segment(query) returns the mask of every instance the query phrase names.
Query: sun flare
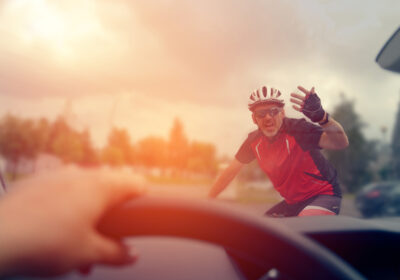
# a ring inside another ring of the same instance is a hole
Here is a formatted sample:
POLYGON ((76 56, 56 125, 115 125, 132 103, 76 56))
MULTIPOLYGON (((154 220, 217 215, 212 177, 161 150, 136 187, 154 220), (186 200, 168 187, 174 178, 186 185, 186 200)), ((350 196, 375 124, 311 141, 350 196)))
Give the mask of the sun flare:
POLYGON ((50 51, 60 59, 65 58, 70 59, 82 52, 82 48, 86 41, 90 38, 101 35, 103 32, 99 21, 96 15, 95 2, 73 3, 67 3, 64 5, 55 5, 49 1, 41 0, 28 1, 22 0, 18 1, 11 1, 7 3, 4 9, 5 18, 9 19, 13 18, 8 29, 13 30, 18 30, 18 37, 26 44, 30 44, 36 47, 40 47, 50 51))

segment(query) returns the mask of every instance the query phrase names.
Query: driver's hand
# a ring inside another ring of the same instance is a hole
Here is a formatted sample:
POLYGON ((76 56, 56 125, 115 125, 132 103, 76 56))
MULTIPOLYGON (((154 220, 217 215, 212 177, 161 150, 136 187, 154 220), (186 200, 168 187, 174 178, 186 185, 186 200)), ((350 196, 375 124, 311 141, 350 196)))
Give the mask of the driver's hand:
POLYGON ((62 274, 75 269, 86 269, 96 263, 119 265, 132 263, 136 257, 128 255, 128 249, 120 241, 111 239, 99 233, 96 228, 98 222, 106 211, 115 206, 138 195, 143 192, 143 184, 131 173, 108 170, 84 170, 76 168, 68 168, 49 174, 31 177, 17 182, 9 193, 0 198, 0 276, 13 275, 48 276, 62 274))

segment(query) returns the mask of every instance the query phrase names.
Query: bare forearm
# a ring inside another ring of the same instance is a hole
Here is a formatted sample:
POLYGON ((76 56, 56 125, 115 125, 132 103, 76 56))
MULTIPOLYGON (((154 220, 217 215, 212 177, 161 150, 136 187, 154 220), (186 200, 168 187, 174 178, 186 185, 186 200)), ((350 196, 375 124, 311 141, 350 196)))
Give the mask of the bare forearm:
POLYGON ((217 179, 217 180, 212 187, 208 195, 208 197, 214 198, 218 196, 230 183, 234 178, 235 176, 234 174, 224 173, 222 173, 217 179))
POLYGON ((208 197, 213 198, 217 196, 225 189, 238 173, 242 167, 244 165, 235 159, 231 162, 231 163, 228 168, 224 170, 220 176, 219 176, 209 192, 208 197))
POLYGON ((346 148, 349 144, 348 138, 343 128, 340 123, 339 123, 331 117, 329 117, 329 122, 320 126, 324 129, 323 130, 325 135, 323 141, 324 143, 320 146, 323 148, 333 149, 337 149, 337 150, 346 148))

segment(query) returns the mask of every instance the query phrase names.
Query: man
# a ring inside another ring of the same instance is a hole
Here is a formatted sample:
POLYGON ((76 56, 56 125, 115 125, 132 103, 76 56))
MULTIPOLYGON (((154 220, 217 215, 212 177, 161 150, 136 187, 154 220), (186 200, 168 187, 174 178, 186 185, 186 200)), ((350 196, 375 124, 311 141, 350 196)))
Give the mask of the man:
POLYGON ((279 203, 266 212, 266 216, 277 217, 321 215, 338 215, 340 210, 341 194, 336 171, 328 161, 322 156, 320 149, 345 149, 348 145, 348 139, 341 125, 326 113, 322 107, 320 100, 313 88, 309 91, 300 86, 298 88, 303 94, 292 93, 290 101, 294 103, 293 108, 308 117, 313 123, 308 122, 304 119, 285 118, 284 103, 280 90, 264 86, 250 95, 249 104, 249 109, 252 113, 252 120, 258 126, 258 130, 251 132, 236 154, 234 159, 218 178, 209 193, 209 197, 215 197, 228 186, 244 165, 257 159, 260 167, 266 173, 276 189, 285 200, 279 203))

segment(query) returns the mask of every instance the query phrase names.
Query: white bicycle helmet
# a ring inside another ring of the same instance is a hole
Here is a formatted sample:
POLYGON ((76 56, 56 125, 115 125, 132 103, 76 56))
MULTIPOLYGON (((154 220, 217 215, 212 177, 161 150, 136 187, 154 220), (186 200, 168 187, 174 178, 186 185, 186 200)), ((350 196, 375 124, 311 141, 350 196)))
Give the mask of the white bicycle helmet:
POLYGON ((249 98, 248 106, 249 110, 253 110, 255 106, 262 104, 273 103, 278 105, 282 107, 284 106, 284 100, 278 98, 281 96, 281 92, 279 90, 272 87, 271 87, 264 86, 252 92, 249 98))

